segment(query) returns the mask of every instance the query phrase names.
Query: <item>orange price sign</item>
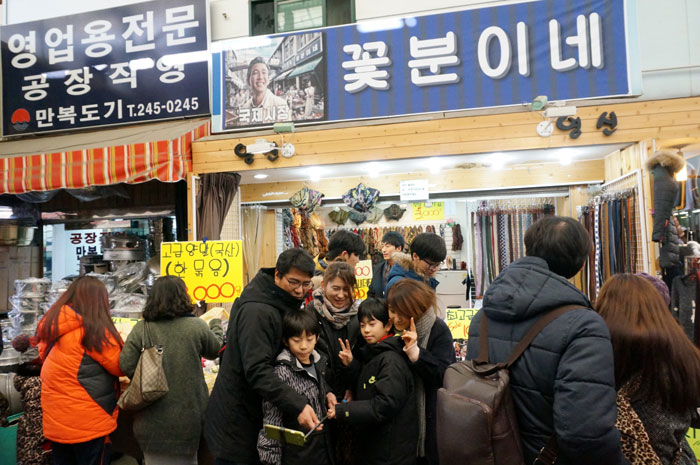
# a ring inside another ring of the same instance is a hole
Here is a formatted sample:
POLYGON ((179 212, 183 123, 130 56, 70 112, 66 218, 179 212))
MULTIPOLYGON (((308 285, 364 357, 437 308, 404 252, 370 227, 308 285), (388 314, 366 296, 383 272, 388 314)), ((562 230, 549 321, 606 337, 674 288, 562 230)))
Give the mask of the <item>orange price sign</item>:
POLYGON ((412 215, 414 221, 435 221, 444 219, 444 202, 421 202, 412 204, 412 215))

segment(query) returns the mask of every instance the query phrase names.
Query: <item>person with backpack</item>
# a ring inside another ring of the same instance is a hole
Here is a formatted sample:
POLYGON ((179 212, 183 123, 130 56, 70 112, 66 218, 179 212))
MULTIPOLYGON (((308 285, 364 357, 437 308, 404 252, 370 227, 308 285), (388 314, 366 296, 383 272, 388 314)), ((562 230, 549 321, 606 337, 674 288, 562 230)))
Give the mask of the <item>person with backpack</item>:
POLYGON ((567 280, 580 270, 588 256, 591 245, 590 238, 581 224, 572 218, 549 216, 537 221, 526 230, 525 238, 526 256, 512 263, 492 282, 484 296, 482 309, 475 315, 470 324, 467 353, 467 360, 481 358, 480 349, 481 320, 485 317, 488 334, 488 359, 490 363, 505 362, 528 331, 542 316, 563 306, 577 307, 561 314, 543 328, 509 369, 510 391, 515 409, 525 464, 531 464, 550 440, 556 443, 556 465, 582 464, 617 464, 626 463, 621 451, 620 435, 615 426, 617 408, 612 346, 609 333, 604 321, 591 307, 591 301, 567 280))
POLYGON ((686 434, 692 423, 697 423, 697 409, 700 398, 700 352, 685 335, 683 331, 668 310, 661 293, 643 277, 625 273, 612 276, 601 289, 596 302, 597 310, 607 323, 611 336, 615 365, 615 376, 618 389, 618 426, 623 436, 623 452, 632 465, 642 464, 649 465, 673 464, 686 465, 697 464, 696 458, 686 439, 686 434), (642 426, 633 427, 633 418, 639 418, 642 426))

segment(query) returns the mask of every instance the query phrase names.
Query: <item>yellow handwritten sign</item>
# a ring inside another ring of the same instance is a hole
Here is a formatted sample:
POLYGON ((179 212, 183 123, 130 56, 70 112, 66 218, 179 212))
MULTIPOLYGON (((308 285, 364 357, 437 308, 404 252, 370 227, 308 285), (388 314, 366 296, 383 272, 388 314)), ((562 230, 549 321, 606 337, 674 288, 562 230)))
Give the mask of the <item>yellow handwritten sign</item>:
POLYGON ((189 242, 166 242, 161 244, 161 272, 163 276, 172 275, 181 277, 187 286, 188 292, 193 301, 205 301, 213 303, 233 302, 241 293, 243 285, 242 258, 242 241, 191 241, 189 242))
POLYGON ((697 459, 698 463, 700 463, 700 430, 691 428, 686 434, 686 438, 697 459))
POLYGON ((429 221, 444 220, 444 202, 421 202, 421 203, 412 203, 412 213, 414 221, 429 221))
POLYGON ((373 275, 372 260, 364 260, 359 262, 358 262, 355 268, 355 272, 357 283, 355 289, 355 300, 359 299, 363 300, 367 298, 367 294, 373 275))
POLYGON ((478 311, 478 309, 456 308, 448 308, 446 311, 446 322, 451 332, 454 339, 467 339, 469 331, 470 324, 473 317, 478 311))

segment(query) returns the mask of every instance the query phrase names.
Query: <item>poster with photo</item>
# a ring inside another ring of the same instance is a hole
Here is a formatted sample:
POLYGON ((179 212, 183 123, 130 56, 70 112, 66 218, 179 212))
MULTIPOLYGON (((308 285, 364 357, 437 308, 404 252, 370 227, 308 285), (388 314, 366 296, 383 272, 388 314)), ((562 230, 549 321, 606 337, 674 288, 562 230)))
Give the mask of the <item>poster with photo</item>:
POLYGON ((279 122, 306 122, 326 119, 326 87, 325 54, 322 32, 307 32, 276 37, 247 38, 220 43, 220 50, 223 98, 222 130, 269 125, 279 122))

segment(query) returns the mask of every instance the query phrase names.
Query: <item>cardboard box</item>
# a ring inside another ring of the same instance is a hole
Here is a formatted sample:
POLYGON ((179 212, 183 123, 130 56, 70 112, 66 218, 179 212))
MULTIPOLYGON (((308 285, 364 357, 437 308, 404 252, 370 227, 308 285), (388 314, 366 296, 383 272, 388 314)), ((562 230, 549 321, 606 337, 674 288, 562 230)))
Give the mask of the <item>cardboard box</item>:
POLYGON ((42 248, 34 245, 31 249, 30 275, 32 277, 40 278, 43 277, 43 254, 42 248))
POLYGON ((31 277, 31 256, 32 248, 27 246, 23 247, 17 247, 18 267, 19 267, 18 274, 18 279, 25 279, 31 277))

